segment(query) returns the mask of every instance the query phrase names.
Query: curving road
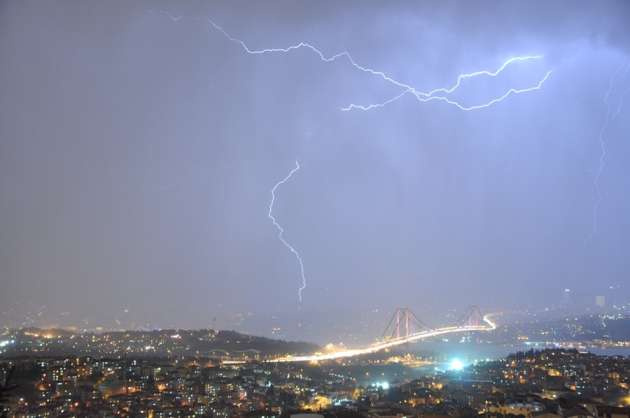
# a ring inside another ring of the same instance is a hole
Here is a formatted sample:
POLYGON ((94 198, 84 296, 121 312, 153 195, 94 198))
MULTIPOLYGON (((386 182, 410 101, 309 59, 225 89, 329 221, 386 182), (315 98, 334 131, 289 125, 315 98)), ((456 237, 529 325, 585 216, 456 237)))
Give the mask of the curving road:
POLYGON ((468 332, 491 331, 496 329, 496 324, 489 319, 490 314, 483 317, 484 325, 454 326, 446 327, 415 333, 406 337, 397 338, 375 343, 365 348, 351 349, 341 351, 326 353, 316 353, 311 355, 297 356, 290 356, 269 360, 268 362, 278 363, 283 362, 313 362, 339 359, 374 353, 389 348, 411 342, 442 335, 454 333, 468 332))

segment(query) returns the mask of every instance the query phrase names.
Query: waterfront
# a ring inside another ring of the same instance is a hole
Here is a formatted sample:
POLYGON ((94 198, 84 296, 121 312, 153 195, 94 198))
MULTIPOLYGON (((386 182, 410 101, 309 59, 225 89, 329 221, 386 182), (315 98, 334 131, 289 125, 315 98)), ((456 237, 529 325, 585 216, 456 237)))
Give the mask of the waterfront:
POLYGON ((538 350, 542 350, 548 348, 574 348, 579 351, 588 352, 603 356, 630 356, 630 347, 615 347, 590 344, 554 343, 533 342, 504 344, 486 343, 467 343, 435 341, 426 341, 407 348, 419 356, 432 358, 438 363, 447 363, 456 358, 467 364, 487 360, 494 360, 506 357, 510 354, 521 351, 538 350))

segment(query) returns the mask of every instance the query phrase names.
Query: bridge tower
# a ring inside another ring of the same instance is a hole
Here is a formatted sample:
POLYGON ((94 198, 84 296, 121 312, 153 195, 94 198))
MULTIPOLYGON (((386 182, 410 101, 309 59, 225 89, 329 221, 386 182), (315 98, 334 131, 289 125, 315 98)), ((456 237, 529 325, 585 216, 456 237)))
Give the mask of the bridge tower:
POLYGON ((425 330, 429 328, 427 325, 417 318, 415 314, 408 308, 397 308, 391 318, 383 333, 382 337, 385 339, 393 339, 404 338, 421 331, 425 330))
POLYGON ((459 324, 463 326, 483 326, 483 316, 478 306, 473 306, 468 307, 464 314, 460 319, 459 324))

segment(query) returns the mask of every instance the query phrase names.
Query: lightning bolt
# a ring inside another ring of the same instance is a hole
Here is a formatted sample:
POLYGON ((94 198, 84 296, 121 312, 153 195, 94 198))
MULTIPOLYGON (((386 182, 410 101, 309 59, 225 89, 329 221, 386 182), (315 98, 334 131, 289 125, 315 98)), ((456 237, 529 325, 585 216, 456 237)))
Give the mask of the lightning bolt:
POLYGON ((440 87, 427 92, 423 92, 408 84, 397 80, 383 72, 359 64, 347 50, 333 55, 327 56, 318 48, 307 42, 301 42, 287 47, 279 48, 252 49, 242 40, 233 36, 222 27, 210 19, 208 19, 209 24, 229 40, 239 45, 247 54, 256 55, 279 53, 287 53, 301 49, 311 50, 321 61, 328 63, 344 59, 353 67, 362 72, 376 76, 393 85, 403 89, 399 94, 381 103, 362 105, 353 103, 341 108, 342 111, 361 110, 366 111, 383 107, 398 100, 407 95, 412 94, 419 102, 440 101, 452 105, 464 111, 478 110, 489 107, 504 100, 512 95, 526 93, 539 90, 551 75, 552 71, 547 71, 543 77, 534 85, 524 88, 510 88, 501 95, 486 102, 472 105, 466 105, 448 97, 459 88, 464 80, 482 76, 496 77, 500 74, 509 66, 516 63, 543 59, 543 55, 519 56, 509 58, 494 71, 484 70, 460 74, 454 84, 450 87, 440 87))
POLYGON ((603 100, 606 110, 605 116, 598 135, 598 139, 600 150, 600 154, 597 168, 593 182, 593 186, 595 193, 595 201, 593 206, 591 239, 598 233, 599 225, 599 210, 603 197, 600 188, 600 180, 605 168, 607 153, 605 134, 611 122, 614 121, 621 111, 623 103, 623 99, 628 90, 621 94, 616 110, 613 111, 610 101, 610 97, 613 91, 616 82, 619 77, 625 77, 630 69, 630 61, 621 65, 613 74, 609 79, 608 88, 604 95, 603 100))
POLYGON ((374 109, 383 107, 401 98, 409 93, 413 94, 418 101, 423 102, 427 102, 436 100, 441 101, 454 106, 464 111, 470 111, 477 110, 489 107, 504 100, 514 94, 526 93, 541 89, 543 85, 552 73, 552 71, 548 71, 542 79, 535 85, 530 87, 517 89, 518 88, 511 88, 501 95, 481 104, 469 105, 464 105, 454 100, 450 99, 446 96, 436 96, 413 90, 406 90, 390 99, 380 103, 365 105, 351 104, 340 109, 343 111, 358 110, 368 111, 374 109))
MULTIPOLYGON (((382 71, 359 64, 347 50, 331 55, 327 55, 311 43, 301 42, 285 47, 257 49, 252 48, 243 40, 235 37, 211 19, 207 18, 210 27, 221 34, 228 40, 238 45, 246 54, 257 55, 288 53, 302 49, 310 51, 324 63, 332 63, 343 59, 356 70, 376 77, 401 90, 398 94, 383 102, 365 105, 351 103, 339 110, 344 111, 361 110, 366 111, 383 107, 409 95, 413 96, 417 101, 422 103, 434 101, 449 104, 463 111, 472 111, 490 107, 505 100, 510 96, 540 90, 553 72, 548 70, 541 79, 534 85, 522 88, 510 88, 502 94, 485 102, 474 104, 463 104, 451 97, 462 85, 467 80, 479 77, 497 77, 509 66, 543 59, 543 55, 534 55, 518 56, 507 59, 496 70, 483 70, 460 74, 450 87, 441 87, 425 92, 421 91, 409 84, 400 81, 382 71)), ((296 166, 285 178, 275 184, 271 191, 272 198, 269 207, 268 216, 278 231, 278 237, 285 247, 294 254, 299 264, 302 283, 298 293, 300 304, 302 301, 302 293, 306 286, 306 280, 302 258, 298 251, 283 238, 284 230, 273 215, 273 207, 276 197, 275 193, 278 187, 290 179, 294 173, 301 168, 296 160, 296 166)), ((175 22, 179 21, 183 16, 174 16, 167 12, 160 12, 175 22)))
POLYGON ((298 251, 284 238, 284 229, 277 221, 273 214, 273 209, 276 197, 276 192, 278 188, 289 180, 300 168, 299 162, 295 161, 295 166, 288 174, 288 175, 274 185, 271 191, 271 200, 268 209, 268 217, 278 231, 278 238, 282 243, 295 257, 298 262, 300 268, 301 284, 300 288, 298 290, 298 298, 300 303, 302 303, 302 294, 307 285, 304 267, 302 258, 298 251))

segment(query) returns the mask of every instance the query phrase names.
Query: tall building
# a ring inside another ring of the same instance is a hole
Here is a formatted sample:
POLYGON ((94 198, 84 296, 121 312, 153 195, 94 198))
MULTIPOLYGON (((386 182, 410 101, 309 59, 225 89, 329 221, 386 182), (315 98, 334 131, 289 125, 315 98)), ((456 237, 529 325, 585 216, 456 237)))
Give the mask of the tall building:
POLYGON ((562 293, 561 300, 561 304, 560 302, 561 307, 565 308, 569 306, 571 301, 571 289, 567 288, 565 288, 562 293))
POLYGON ((596 306, 601 308, 605 307, 606 302, 605 301, 605 296, 595 296, 595 304, 596 306))

